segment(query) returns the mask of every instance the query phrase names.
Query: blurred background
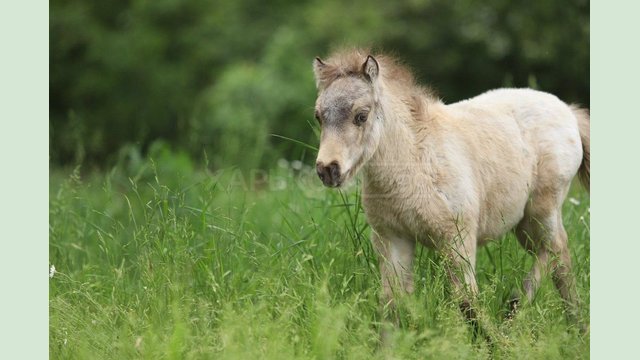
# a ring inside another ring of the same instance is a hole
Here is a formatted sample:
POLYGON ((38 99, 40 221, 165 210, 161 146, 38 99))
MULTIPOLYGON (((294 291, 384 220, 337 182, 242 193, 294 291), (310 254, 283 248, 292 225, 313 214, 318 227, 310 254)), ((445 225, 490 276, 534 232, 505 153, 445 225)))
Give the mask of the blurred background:
POLYGON ((589 106, 589 2, 585 0, 556 1, 552 0, 524 1, 503 0, 481 1, 410 0, 406 1, 358 0, 347 2, 335 0, 242 0, 228 1, 128 0, 100 1, 60 0, 50 2, 50 158, 52 166, 79 165, 99 169, 169 153, 186 163, 205 161, 212 170, 233 166, 243 169, 270 168, 281 158, 312 163, 316 153, 289 138, 314 146, 318 141, 313 128, 313 109, 316 93, 310 64, 315 56, 327 56, 332 49, 345 45, 367 46, 396 55, 412 68, 420 82, 432 86, 446 103, 454 102, 496 87, 532 87, 553 93, 566 101, 589 106))

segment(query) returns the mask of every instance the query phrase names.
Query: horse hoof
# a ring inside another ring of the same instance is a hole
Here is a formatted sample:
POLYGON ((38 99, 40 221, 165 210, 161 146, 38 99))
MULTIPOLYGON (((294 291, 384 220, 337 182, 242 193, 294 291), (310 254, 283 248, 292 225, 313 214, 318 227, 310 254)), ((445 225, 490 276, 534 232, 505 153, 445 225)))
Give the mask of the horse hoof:
POLYGON ((509 310, 506 315, 505 318, 507 320, 511 320, 514 318, 518 311, 520 299, 518 298, 514 298, 510 300, 509 300, 508 304, 509 310))

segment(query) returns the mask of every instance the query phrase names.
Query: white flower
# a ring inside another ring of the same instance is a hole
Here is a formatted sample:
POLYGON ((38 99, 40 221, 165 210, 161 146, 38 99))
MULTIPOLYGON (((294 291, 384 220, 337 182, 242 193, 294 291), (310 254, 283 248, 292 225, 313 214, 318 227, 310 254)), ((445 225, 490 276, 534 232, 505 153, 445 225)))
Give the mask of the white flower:
POLYGON ((275 180, 275 182, 274 187, 273 185, 274 190, 285 190, 287 187, 287 182, 283 179, 279 178, 275 180))
POLYGON ((55 266, 53 265, 51 265, 49 273, 49 277, 51 278, 55 275, 56 271, 55 266))
POLYGON ((302 162, 298 160, 295 160, 291 162, 291 166, 294 170, 298 170, 298 171, 302 169, 303 165, 303 163, 302 162))
POLYGON ((572 197, 571 197, 567 200, 571 203, 576 206, 578 206, 580 203, 580 201, 572 197))
POLYGON ((278 167, 285 169, 289 167, 289 163, 286 159, 282 158, 280 158, 277 162, 278 167))

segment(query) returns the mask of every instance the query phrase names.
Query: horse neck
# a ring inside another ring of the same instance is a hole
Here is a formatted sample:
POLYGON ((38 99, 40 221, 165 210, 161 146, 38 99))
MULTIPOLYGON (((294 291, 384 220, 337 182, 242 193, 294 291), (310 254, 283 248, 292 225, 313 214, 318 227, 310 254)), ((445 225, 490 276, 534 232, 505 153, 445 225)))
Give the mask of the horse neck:
MULTIPOLYGON (((380 99, 380 103, 384 116, 382 132, 378 147, 365 168, 365 182, 372 186, 381 187, 386 183, 391 184, 398 183, 398 178, 415 172, 416 162, 424 163, 422 157, 430 155, 418 149, 429 145, 430 140, 423 137, 419 139, 416 132, 419 127, 425 125, 426 121, 417 126, 406 100, 401 98, 390 91, 386 91, 385 96, 380 99)), ((425 108, 430 108, 429 99, 423 98, 421 100, 426 102, 425 108)), ((431 126, 435 126, 435 121, 430 121, 431 126)))

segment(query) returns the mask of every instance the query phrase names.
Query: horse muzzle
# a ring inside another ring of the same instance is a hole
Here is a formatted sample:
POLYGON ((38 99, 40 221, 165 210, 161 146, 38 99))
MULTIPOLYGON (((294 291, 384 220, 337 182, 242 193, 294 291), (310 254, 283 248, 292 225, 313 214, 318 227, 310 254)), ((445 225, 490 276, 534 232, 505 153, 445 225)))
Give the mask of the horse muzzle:
POLYGON ((327 165, 320 161, 318 161, 316 165, 316 170, 319 177, 325 186, 330 187, 338 187, 341 185, 342 181, 340 170, 340 166, 337 161, 333 161, 327 165))

